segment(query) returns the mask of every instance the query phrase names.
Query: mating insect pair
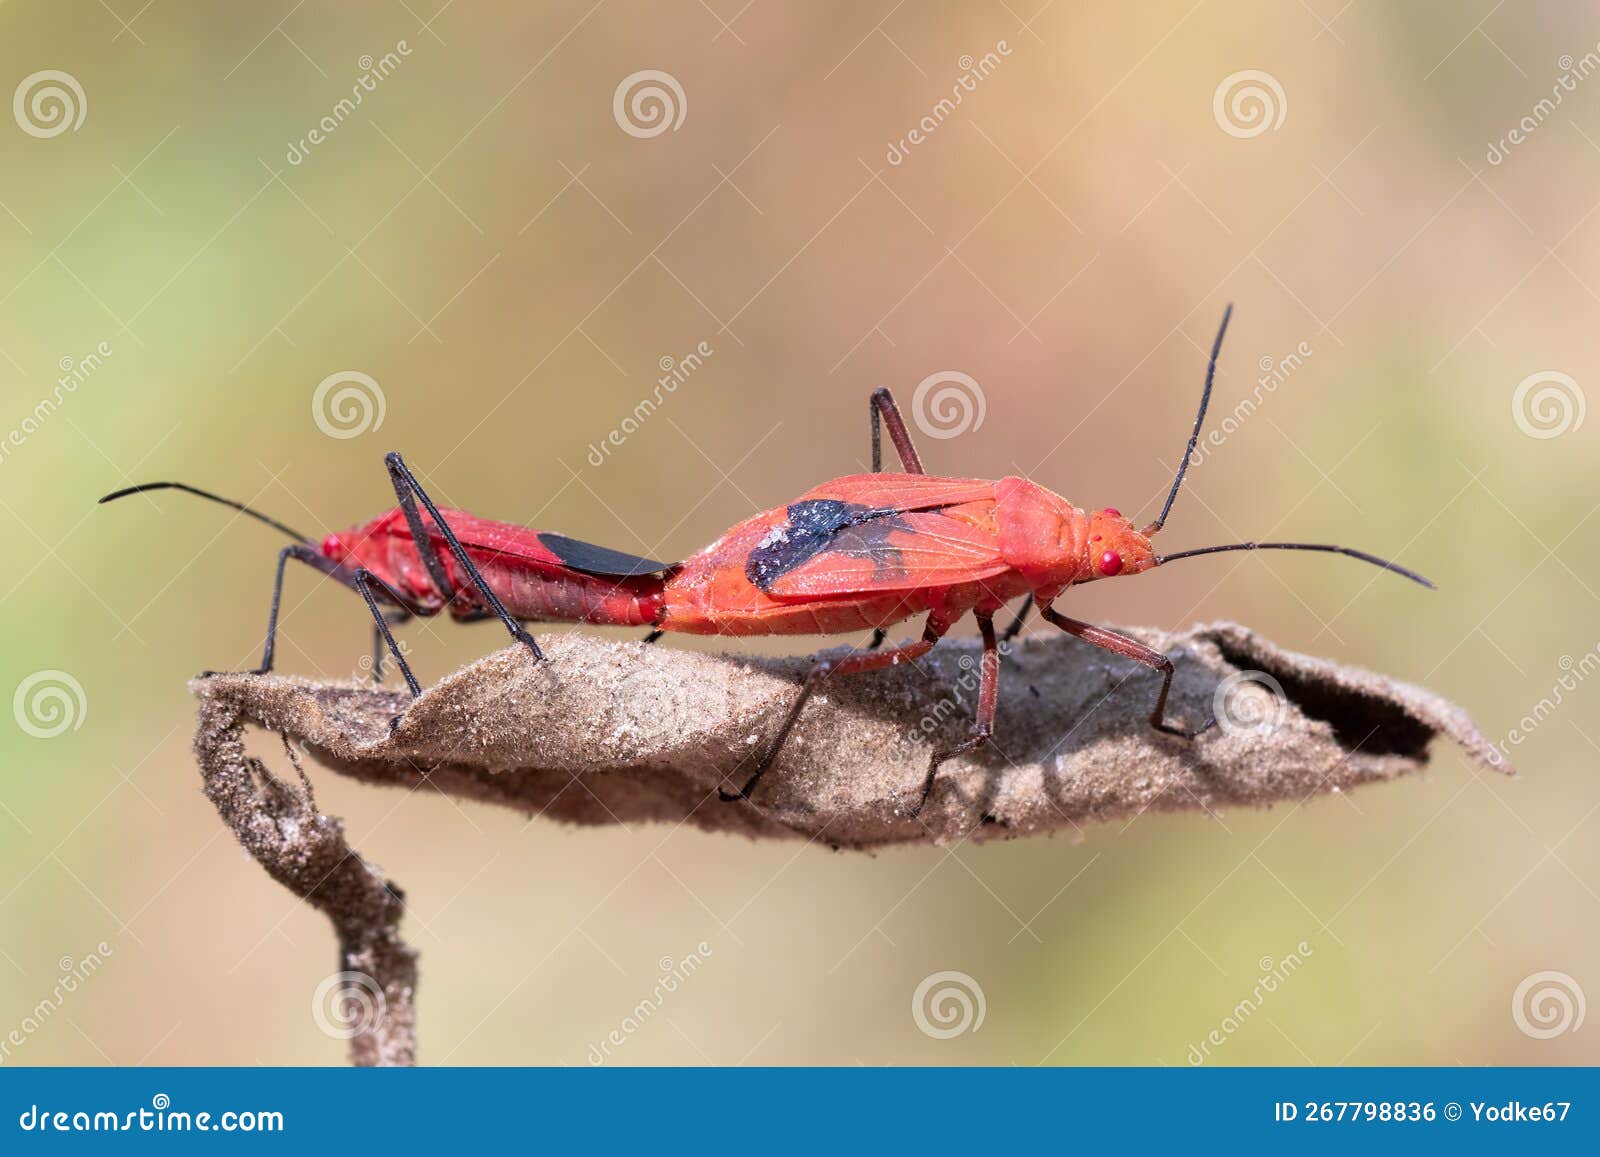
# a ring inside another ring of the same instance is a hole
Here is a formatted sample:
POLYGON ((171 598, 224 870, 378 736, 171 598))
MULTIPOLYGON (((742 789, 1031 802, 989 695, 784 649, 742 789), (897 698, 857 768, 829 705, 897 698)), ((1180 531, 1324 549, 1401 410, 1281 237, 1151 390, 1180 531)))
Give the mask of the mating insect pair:
POLYGON ((1161 732, 1191 740, 1215 722, 1186 727, 1166 717, 1174 666, 1169 657, 1126 635, 1062 615, 1052 604, 1069 587, 1102 578, 1138 574, 1177 559, 1228 551, 1268 549, 1333 552, 1360 559, 1431 587, 1428 579, 1363 551, 1322 543, 1242 542, 1157 555, 1149 541, 1163 527, 1183 480, 1207 411, 1230 305, 1216 335, 1192 432, 1159 516, 1139 530, 1114 507, 1087 511, 1021 476, 996 481, 927 475, 889 390, 876 389, 870 400, 872 473, 837 477, 788 504, 747 519, 683 563, 665 564, 542 531, 438 508, 397 453, 385 457, 399 505, 372 521, 316 542, 246 506, 181 483, 152 483, 116 491, 100 501, 170 487, 222 503, 274 527, 297 541, 279 553, 260 673, 271 671, 285 566, 293 558, 358 591, 415 698, 422 690, 395 642, 393 624, 447 610, 460 621, 497 617, 536 660, 544 658, 524 622, 573 622, 650 628, 649 641, 668 631, 720 635, 875 633, 867 649, 816 661, 791 708, 740 791, 720 793, 725 800, 747 799, 773 764, 815 687, 827 678, 895 666, 926 654, 966 613, 975 616, 983 641, 976 717, 965 741, 933 750, 911 815, 921 813, 942 762, 986 743, 993 734, 1000 668, 994 615, 1014 598, 1030 599, 1004 636, 1016 634, 1030 605, 1048 622, 1089 643, 1158 671, 1162 680, 1148 719, 1161 732), (920 640, 881 650, 886 627, 925 614, 920 640), (903 467, 901 474, 881 472, 881 427, 886 427, 903 467))

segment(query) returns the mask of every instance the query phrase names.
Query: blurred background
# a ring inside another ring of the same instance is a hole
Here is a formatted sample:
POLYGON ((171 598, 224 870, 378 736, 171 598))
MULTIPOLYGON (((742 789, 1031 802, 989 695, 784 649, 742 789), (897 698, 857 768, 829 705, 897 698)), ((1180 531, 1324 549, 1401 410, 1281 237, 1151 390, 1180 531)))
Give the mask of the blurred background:
MULTIPOLYGON (((361 788, 313 766, 320 803, 409 894, 425 1063, 588 1063, 613 1031, 607 1063, 1596 1063, 1600 1036, 1583 994, 1600 992, 1600 781, 1597 457, 1585 396, 1600 379, 1600 18, 1583 3, 995 3, 448 3, 9 2, 0 13, 0 286, 0 694, 0 1061, 16 1064, 343 1063, 344 1043, 320 1030, 311 1002, 337 961, 327 924, 244 858, 202 795, 190 750, 195 672, 255 665, 279 537, 176 494, 97 509, 97 496, 136 481, 176 478, 236 497, 316 534, 362 522, 394 502, 380 455, 401 448, 441 501, 657 557, 686 556, 738 519, 866 464, 869 389, 958 391, 916 416, 925 461, 942 474, 1031 476, 1078 502, 1152 514, 1179 455, 1223 304, 1236 301, 1205 452, 1165 532, 1170 548, 1265 536, 1346 542, 1396 557, 1440 581, 1434 595, 1337 559, 1232 555, 1069 595, 1074 616, 1164 626, 1235 617, 1280 643, 1425 683, 1464 705, 1522 769, 1518 779, 1485 776, 1442 743, 1428 775, 1268 812, 1144 817, 1064 839, 854 855, 660 828, 573 830, 439 797, 361 788), (974 1012, 940 1023, 925 1005, 953 984, 974 1012), (694 954, 693 975, 661 997, 658 979, 694 954)), ((362 674, 369 619, 348 592, 297 568, 288 577, 279 669, 338 679, 362 674)), ((436 622, 405 633, 424 682, 503 644, 499 628, 436 622)))

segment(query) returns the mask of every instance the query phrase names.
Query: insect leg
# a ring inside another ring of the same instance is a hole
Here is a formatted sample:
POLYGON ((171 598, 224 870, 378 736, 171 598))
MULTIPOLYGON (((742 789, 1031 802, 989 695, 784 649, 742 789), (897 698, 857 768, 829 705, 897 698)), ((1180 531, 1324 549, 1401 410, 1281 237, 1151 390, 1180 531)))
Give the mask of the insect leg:
POLYGON ((355 585, 353 575, 346 569, 326 558, 311 547, 301 544, 295 544, 283 548, 279 553, 276 567, 265 640, 261 663, 252 674, 266 674, 272 672, 275 655, 275 641, 287 560, 294 558, 349 586, 355 585))
POLYGON ((999 654, 992 614, 975 612, 982 637, 983 647, 980 663, 980 678, 979 699, 974 721, 968 739, 948 748, 938 749, 932 754, 919 799, 909 814, 914 818, 920 815, 931 793, 938 768, 949 758, 985 746, 993 735, 999 679, 999 654))
POLYGON ((954 620, 942 620, 930 615, 921 640, 885 651, 859 652, 836 658, 819 660, 807 675, 797 696, 777 734, 749 779, 738 793, 730 793, 719 789, 719 798, 726 802, 749 798, 759 780, 773 764, 818 683, 827 677, 885 668, 925 655, 951 626, 954 620))
POLYGON ((414 699, 421 695, 421 688, 400 650, 391 630, 388 618, 379 607, 371 590, 374 586, 388 599, 405 609, 408 603, 393 587, 366 568, 356 568, 353 578, 354 586, 361 595, 373 617, 376 628, 397 664, 414 699))
MULTIPOLYGON (((923 474, 924 470, 893 396, 887 387, 881 387, 873 391, 869 399, 870 434, 872 473, 882 472, 881 425, 886 425, 906 473, 923 474)), ((886 639, 887 633, 883 628, 876 628, 867 647, 869 651, 877 650, 886 639)))
MULTIPOLYGON (((381 683, 383 676, 383 661, 385 645, 382 633, 374 624, 373 633, 372 678, 374 683, 381 683)), ((408 611, 401 611, 390 613, 386 618, 391 628, 409 620, 412 616, 408 611)))
POLYGON ((1149 720, 1157 730, 1191 740, 1215 725, 1215 718, 1209 718, 1197 728, 1189 729, 1165 721, 1166 705, 1174 673, 1174 666, 1170 658, 1130 637, 1108 629, 1079 621, 1062 615, 1049 606, 1040 604, 1041 615, 1048 621, 1065 631, 1087 642, 1132 660, 1161 673, 1162 684, 1149 720))
MULTIPOLYGON (((304 544, 294 544, 281 549, 276 566, 265 641, 261 663, 251 674, 268 674, 274 667, 276 637, 287 561, 293 559, 303 562, 333 579, 362 593, 360 574, 334 562, 304 544)), ((387 595, 401 610, 400 619, 407 618, 418 612, 393 590, 385 587, 387 595)), ((369 608, 374 604, 368 597, 369 608)), ((382 613, 374 611, 380 618, 382 613)))
POLYGON ((1022 604, 1013 620, 1006 628, 1000 637, 1000 643, 1005 644, 1010 642, 1021 632, 1034 601, 1030 599, 1022 604))
POLYGON ((542 661, 543 655, 533 637, 512 617, 487 583, 454 533, 398 453, 392 452, 385 455, 385 462, 418 551, 434 582, 446 599, 454 598, 454 591, 448 581, 442 562, 433 549, 428 548, 428 537, 416 504, 419 500, 443 535, 452 554, 468 575, 476 589, 516 641, 524 643, 537 661, 542 661))
POLYGON ((885 387, 880 387, 871 394, 870 402, 872 469, 873 473, 882 472, 880 421, 885 425, 906 473, 921 474, 925 472, 891 392, 885 387))

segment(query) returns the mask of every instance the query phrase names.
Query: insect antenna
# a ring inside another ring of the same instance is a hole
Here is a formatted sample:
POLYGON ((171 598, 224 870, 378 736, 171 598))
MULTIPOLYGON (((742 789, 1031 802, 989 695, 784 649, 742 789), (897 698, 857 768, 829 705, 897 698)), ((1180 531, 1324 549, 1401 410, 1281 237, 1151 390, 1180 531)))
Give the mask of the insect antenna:
POLYGON ((108 494, 97 501, 102 504, 134 494, 163 489, 179 490, 229 507, 278 530, 292 538, 309 545, 316 545, 313 540, 283 523, 261 513, 244 504, 186 484, 175 482, 154 482, 127 487, 108 494))
POLYGON ((1268 549, 1314 551, 1340 554, 1355 558, 1414 581, 1430 589, 1436 589, 1435 584, 1425 577, 1394 562, 1366 552, 1336 545, 1275 542, 1244 542, 1235 544, 1211 546, 1155 556, 1154 563, 1160 565, 1176 559, 1224 552, 1268 549))
POLYGON ((1183 482, 1192 455, 1202 428, 1212 391, 1216 367, 1221 345, 1231 317, 1233 306, 1230 302, 1226 307, 1212 347, 1199 408, 1194 424, 1171 487, 1160 513, 1156 519, 1143 528, 1141 534, 1148 537, 1161 530, 1183 482))

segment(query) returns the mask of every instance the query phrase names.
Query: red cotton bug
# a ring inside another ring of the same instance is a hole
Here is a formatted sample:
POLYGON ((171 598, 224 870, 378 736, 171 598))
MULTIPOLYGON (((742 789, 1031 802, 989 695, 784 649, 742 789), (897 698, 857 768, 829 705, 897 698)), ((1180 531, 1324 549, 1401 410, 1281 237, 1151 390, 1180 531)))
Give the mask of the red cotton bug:
POLYGON ((966 613, 976 617, 983 644, 977 713, 966 741, 933 751, 911 816, 923 810, 941 762, 987 743, 993 733, 1000 666, 994 615, 1013 598, 1029 599, 1002 637, 1018 632, 1030 605, 1062 631, 1157 671, 1163 676, 1149 719, 1158 731, 1190 741, 1214 724, 1214 718, 1189 728, 1165 717, 1175 667, 1168 657, 1131 637, 1062 615, 1052 604, 1067 588, 1103 578, 1138 574, 1180 558, 1230 551, 1269 549, 1332 552, 1360 559, 1429 587, 1434 584, 1407 568, 1365 552, 1328 544, 1245 542, 1157 554, 1149 541, 1163 526, 1185 477, 1209 404, 1220 347, 1233 309, 1229 305, 1216 335, 1192 432, 1160 514, 1139 530, 1114 507, 1087 511, 1035 483, 1015 475, 995 481, 927 475, 889 390, 880 387, 870 398, 872 473, 835 478, 786 505, 744 520, 702 551, 676 565, 657 562, 546 532, 438 508, 396 452, 385 459, 400 505, 366 524, 325 537, 320 544, 240 503, 179 483, 152 483, 116 491, 100 501, 163 488, 177 489, 230 506, 297 539, 278 558, 260 673, 270 672, 286 562, 298 559, 360 593, 415 698, 422 691, 394 640, 393 624, 447 610, 460 621, 497 617, 537 661, 544 658, 524 622, 571 622, 652 628, 646 642, 666 632, 736 636, 778 634, 821 635, 873 630, 866 649, 816 660, 786 717, 739 792, 721 791, 723 800, 746 800, 771 767, 816 685, 830 677, 890 667, 925 655, 966 613), (920 640, 881 651, 885 628, 919 614, 927 616, 920 640), (904 472, 882 473, 880 423, 887 428, 904 472))

